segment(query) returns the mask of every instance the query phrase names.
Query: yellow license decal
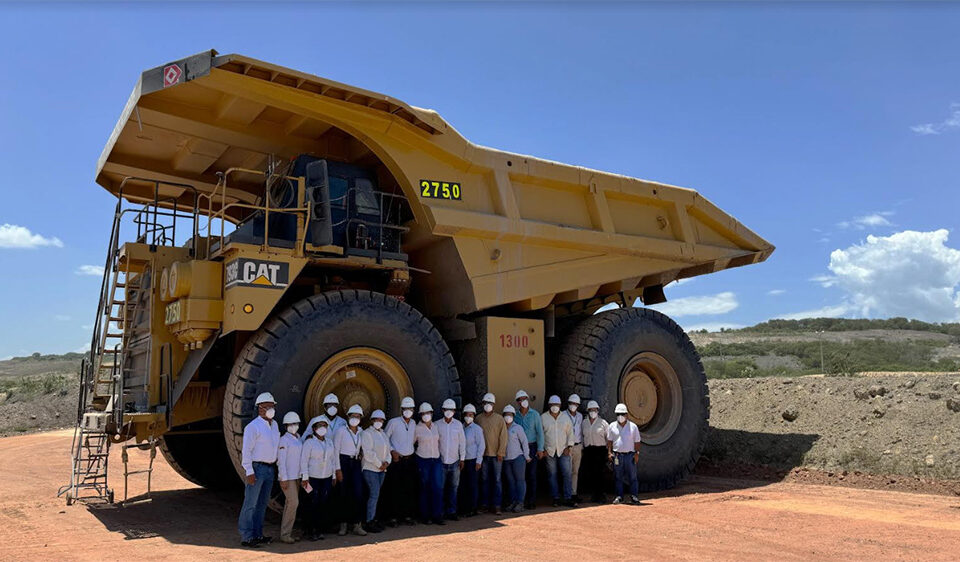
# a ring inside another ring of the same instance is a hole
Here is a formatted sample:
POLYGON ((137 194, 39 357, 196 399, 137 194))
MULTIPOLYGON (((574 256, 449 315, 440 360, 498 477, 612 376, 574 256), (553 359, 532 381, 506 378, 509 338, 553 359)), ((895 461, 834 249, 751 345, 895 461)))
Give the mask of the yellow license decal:
POLYGON ((420 183, 421 196, 425 198, 430 198, 454 200, 461 200, 461 187, 459 183, 451 182, 445 182, 429 180, 421 180, 420 183))
POLYGON ((181 314, 181 301, 178 300, 174 302, 167 305, 165 311, 165 324, 167 325, 174 324, 180 322, 181 314))

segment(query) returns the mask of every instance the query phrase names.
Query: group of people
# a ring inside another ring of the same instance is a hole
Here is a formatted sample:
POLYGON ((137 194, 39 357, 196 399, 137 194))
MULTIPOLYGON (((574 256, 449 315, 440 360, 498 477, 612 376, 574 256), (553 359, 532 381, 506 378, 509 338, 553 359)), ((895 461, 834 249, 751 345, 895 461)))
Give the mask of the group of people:
POLYGON ((435 420, 433 406, 425 401, 417 408, 412 397, 401 399, 401 415, 387 421, 382 409, 371 412, 367 428, 360 427, 364 413, 360 405, 352 404, 342 418, 338 396, 329 393, 324 399, 324 414, 312 418, 302 429, 299 414, 291 411, 282 416, 283 436, 275 419, 276 399, 268 392, 256 397, 257 416, 244 428, 241 461, 247 483, 238 524, 242 545, 255 548, 273 541, 263 534, 264 515, 276 477, 285 497, 279 541, 294 543, 293 529, 302 490, 308 503, 305 537, 321 541, 325 529, 339 525, 338 535, 380 533, 388 525, 427 523, 440 524, 488 510, 499 515, 505 496, 507 511, 518 512, 535 508, 538 459, 544 459, 553 505, 578 506, 578 481, 582 481, 595 502, 606 503, 603 473, 607 461, 613 462, 617 503, 639 503, 637 475, 641 438, 638 426, 628 419, 625 404, 615 406, 616 420, 608 423, 600 417, 597 401, 588 401, 585 416, 580 412, 581 398, 570 394, 565 411, 559 396, 550 396, 544 414, 531 409, 529 395, 521 389, 515 396, 516 406, 507 403, 498 414, 493 393, 483 395, 480 413, 472 403, 463 407, 460 420, 456 419, 457 406, 453 398, 442 401, 442 415, 435 420), (413 420, 416 409, 420 422, 413 420))

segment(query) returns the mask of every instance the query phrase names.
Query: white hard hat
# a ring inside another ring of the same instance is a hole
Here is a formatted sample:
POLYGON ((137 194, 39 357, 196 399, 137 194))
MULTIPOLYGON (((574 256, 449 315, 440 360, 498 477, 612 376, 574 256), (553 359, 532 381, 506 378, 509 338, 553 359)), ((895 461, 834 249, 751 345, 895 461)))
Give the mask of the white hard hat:
POLYGON ((599 406, 597 402, 593 400, 590 400, 587 405, 587 410, 594 409, 595 409, 599 410, 599 406))
POLYGON ((433 409, 431 405, 427 402, 423 402, 420 406, 419 411, 422 415, 422 413, 433 412, 433 409))
POLYGON ((400 407, 403 408, 416 408, 415 402, 413 398, 408 396, 409 397, 405 397, 401 400, 400 407))
POLYGON ((557 404, 556 405, 562 404, 561 403, 560 397, 556 395, 552 395, 548 400, 548 404, 551 405, 557 404))
POLYGON ((515 400, 518 400, 522 398, 529 398, 529 397, 526 391, 521 389, 522 390, 518 390, 515 396, 515 400))
POLYGON ((463 409, 464 414, 465 413, 471 413, 476 414, 476 409, 474 405, 472 404, 466 404, 463 409))
POLYGON ((370 416, 371 419, 385 419, 385 415, 383 411, 379 409, 376 409, 370 416))
POLYGON ((356 414, 363 415, 363 411, 360 405, 359 404, 355 404, 351 406, 350 406, 348 410, 348 415, 356 414))
POLYGON ((456 402, 452 399, 447 398, 442 404, 442 405, 441 409, 446 410, 455 410, 456 408, 456 402))
POLYGON ((338 397, 334 394, 333 395, 332 393, 327 395, 324 399, 323 403, 326 404, 338 404, 339 406, 339 401, 338 397))
POLYGON ((285 414, 282 421, 284 425, 289 424, 300 423, 301 420, 299 416, 296 412, 290 411, 285 414))
POLYGON ((258 405, 264 403, 276 403, 276 401, 271 393, 265 392, 259 395, 256 399, 255 405, 256 404, 258 405))
POLYGON ((581 400, 579 396, 575 393, 569 396, 568 401, 569 403, 573 403, 578 405, 581 404, 581 400))
POLYGON ((483 402, 495 403, 496 399, 494 394, 488 392, 483 396, 482 401, 483 402))
POLYGON ((627 414, 628 412, 627 406, 622 403, 620 403, 616 405, 615 410, 614 409, 615 414, 627 414))
POLYGON ((515 414, 516 410, 515 409, 512 405, 508 404, 503 409, 503 413, 505 414, 509 413, 511 414, 515 414))

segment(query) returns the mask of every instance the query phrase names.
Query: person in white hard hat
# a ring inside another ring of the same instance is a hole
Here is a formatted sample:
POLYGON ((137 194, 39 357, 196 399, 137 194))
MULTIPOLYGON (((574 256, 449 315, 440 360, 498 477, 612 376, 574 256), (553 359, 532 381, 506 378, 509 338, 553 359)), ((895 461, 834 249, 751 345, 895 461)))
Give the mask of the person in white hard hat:
POLYGON ((575 507, 577 503, 572 500, 571 465, 571 452, 574 441, 573 427, 569 417, 561 413, 561 401, 559 396, 553 395, 548 400, 548 411, 541 415, 544 431, 547 474, 554 506, 564 505, 575 507), (561 478, 558 486, 558 471, 561 478))
POLYGON ((284 507, 282 515, 279 540, 284 543, 291 544, 295 542, 292 533, 299 501, 299 480, 302 445, 299 439, 299 429, 300 417, 296 412, 290 411, 285 414, 282 421, 285 431, 279 441, 278 456, 278 478, 281 489, 284 494, 284 507))
POLYGON ((567 401, 567 409, 563 414, 570 417, 574 432, 574 444, 571 450, 571 470, 572 498, 575 503, 579 503, 578 489, 579 471, 581 463, 583 446, 582 428, 583 416, 578 410, 581 404, 581 398, 575 393, 570 395, 567 401))
POLYGON ((400 521, 409 525, 414 525, 417 511, 419 475, 414 454, 414 442, 416 423, 413 419, 415 404, 413 397, 404 397, 401 401, 401 415, 390 419, 386 427, 386 434, 390 443, 392 461, 388 469, 382 490, 382 494, 385 501, 381 501, 381 511, 390 526, 396 526, 400 521))
POLYGON ((347 426, 338 430, 334 433, 334 443, 339 459, 340 469, 336 473, 336 479, 341 486, 340 491, 340 505, 338 511, 341 515, 340 528, 338 533, 341 537, 346 534, 349 526, 354 534, 363 536, 367 534, 360 523, 363 500, 363 482, 360 459, 361 453, 360 441, 363 430, 359 427, 363 414, 362 408, 357 404, 353 404, 348 410, 347 426))
POLYGON ((517 405, 517 410, 515 422, 523 428, 528 442, 528 451, 533 460, 525 465, 526 496, 524 500, 524 506, 527 510, 536 508, 538 460, 544 457, 544 438, 541 413, 531 408, 530 398, 526 391, 521 389, 516 393, 515 398, 517 405))
POLYGON ((244 427, 242 443, 241 464, 245 472, 245 483, 244 498, 238 522, 238 527, 242 546, 255 548, 263 544, 268 544, 272 539, 263 535, 263 522, 273 483, 280 437, 278 424, 274 421, 276 400, 268 391, 257 396, 255 403, 256 417, 244 427))
POLYGON ((327 420, 321 417, 306 431, 307 437, 303 444, 300 465, 301 486, 308 495, 310 502, 307 520, 307 531, 311 541, 323 540, 322 530, 333 520, 331 506, 336 473, 340 470, 339 457, 331 437, 327 420))
POLYGON ((504 466, 507 484, 507 497, 511 500, 506 509, 513 512, 523 512, 526 493, 525 467, 532 461, 528 449, 527 437, 522 427, 514 422, 516 412, 514 407, 508 404, 504 408, 502 414, 508 429, 508 436, 504 466))
MULTIPOLYGON (((308 428, 313 427, 316 421, 322 418, 328 422, 328 431, 331 437, 340 429, 346 426, 346 419, 337 415, 339 410, 339 400, 337 396, 331 393, 325 396, 323 406, 323 413, 310 419, 307 425, 308 428)), ((304 434, 301 438, 301 442, 305 441, 308 432, 304 432, 304 434)))
POLYGON ((506 453, 507 429, 502 416, 494 411, 496 399, 493 393, 486 393, 482 399, 483 412, 477 418, 475 422, 484 430, 485 448, 481 472, 479 509, 483 510, 488 507, 497 515, 501 514, 502 488, 501 482, 502 462, 506 453))
POLYGON ((485 443, 483 431, 474 421, 476 414, 476 407, 468 403, 463 409, 462 417, 464 426, 465 442, 465 459, 463 468, 461 472, 461 484, 459 488, 460 512, 461 516, 477 516, 477 504, 479 488, 479 478, 485 447, 485 443))
POLYGON ((591 500, 597 503, 606 503, 604 488, 604 475, 607 458, 607 443, 606 439, 608 424, 599 414, 599 404, 591 399, 587 404, 587 416, 582 420, 583 454, 582 475, 584 484, 583 489, 591 494, 591 500))
POLYGON ((434 523, 438 525, 445 525, 442 515, 442 491, 443 479, 442 464, 440 456, 440 436, 439 429, 432 419, 433 409, 429 403, 425 402, 419 407, 420 421, 415 430, 416 459, 420 477, 419 498, 420 515, 422 523, 434 523))
POLYGON ((638 497, 637 465, 639 461, 639 452, 641 445, 641 436, 637 425, 627 417, 628 411, 626 404, 619 403, 615 406, 616 421, 609 424, 607 432, 607 441, 608 455, 614 464, 616 495, 613 504, 622 503, 624 491, 628 486, 631 496, 631 503, 636 505, 640 503, 638 497))
POLYGON ((365 527, 367 531, 378 533, 385 529, 376 518, 378 502, 382 485, 391 459, 389 441, 383 429, 385 418, 384 411, 377 409, 370 416, 370 424, 361 437, 362 465, 362 475, 367 488, 367 498, 365 518, 365 527))
POLYGON ((460 474, 464 464, 466 451, 466 441, 462 423, 454 418, 457 407, 456 402, 448 398, 442 404, 443 418, 436 423, 440 436, 439 448, 443 472, 443 479, 441 487, 443 500, 443 516, 450 520, 458 520, 457 511, 457 493, 459 485, 460 474))

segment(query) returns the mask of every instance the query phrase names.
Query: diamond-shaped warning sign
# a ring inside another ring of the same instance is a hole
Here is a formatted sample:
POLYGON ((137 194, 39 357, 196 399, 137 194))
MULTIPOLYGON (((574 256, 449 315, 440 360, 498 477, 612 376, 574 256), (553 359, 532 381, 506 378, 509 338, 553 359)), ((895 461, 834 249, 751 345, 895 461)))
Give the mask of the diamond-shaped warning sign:
POLYGON ((163 70, 163 86, 164 88, 178 84, 183 73, 183 72, 179 65, 175 64, 167 65, 163 70))

